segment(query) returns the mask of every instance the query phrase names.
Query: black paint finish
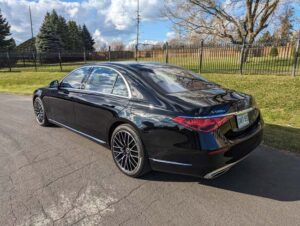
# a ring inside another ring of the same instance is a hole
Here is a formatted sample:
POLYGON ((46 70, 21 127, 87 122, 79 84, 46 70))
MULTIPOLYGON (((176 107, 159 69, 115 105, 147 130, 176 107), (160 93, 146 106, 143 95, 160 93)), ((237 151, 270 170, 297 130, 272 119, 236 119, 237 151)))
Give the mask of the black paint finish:
POLYGON ((100 67, 108 67, 120 73, 130 89, 129 97, 86 91, 83 87, 90 73, 84 78, 80 89, 72 89, 60 87, 47 87, 39 89, 34 92, 34 98, 38 96, 42 98, 48 119, 78 131, 105 143, 109 146, 110 135, 115 127, 123 123, 129 123, 137 129, 149 158, 152 169, 162 171, 201 176, 219 168, 240 160, 257 147, 262 142, 263 121, 259 110, 256 106, 254 99, 249 95, 220 87, 216 84, 206 81, 194 90, 184 92, 166 93, 158 87, 143 74, 141 70, 145 68, 149 70, 156 67, 176 67, 152 63, 139 63, 133 62, 121 63, 117 62, 86 65, 91 70, 100 67), (201 132, 189 129, 174 122, 173 119, 178 116, 195 117, 212 117, 216 115, 227 115, 232 114, 232 118, 215 131, 211 132, 201 132), (248 113, 250 124, 242 129, 238 129, 235 114, 246 109, 248 113))

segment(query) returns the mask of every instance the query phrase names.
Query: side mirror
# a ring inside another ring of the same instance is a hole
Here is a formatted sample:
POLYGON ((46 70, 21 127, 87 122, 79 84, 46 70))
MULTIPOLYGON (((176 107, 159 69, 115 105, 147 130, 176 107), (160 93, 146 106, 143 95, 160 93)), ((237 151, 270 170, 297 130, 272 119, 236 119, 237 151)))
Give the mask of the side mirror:
POLYGON ((50 89, 51 88, 58 88, 59 86, 59 81, 57 80, 55 80, 53 81, 49 84, 50 89))

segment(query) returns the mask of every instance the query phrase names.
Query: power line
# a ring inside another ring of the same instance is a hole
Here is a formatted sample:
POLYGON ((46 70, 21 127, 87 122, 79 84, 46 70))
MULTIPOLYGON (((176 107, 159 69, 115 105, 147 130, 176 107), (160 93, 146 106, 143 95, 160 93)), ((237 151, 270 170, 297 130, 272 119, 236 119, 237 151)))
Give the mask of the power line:
POLYGON ((30 19, 31 31, 32 39, 34 37, 33 34, 33 29, 32 20, 31 9, 29 5, 29 13, 30 19))
POLYGON ((32 42, 31 40, 32 44, 32 49, 34 49, 34 45, 33 38, 34 38, 33 31, 33 27, 32 20, 31 9, 29 5, 29 15, 30 19, 31 31, 31 36, 32 40, 31 38, 32 42))
POLYGON ((135 59, 137 62, 138 58, 138 51, 139 37, 139 33, 140 17, 140 11, 139 4, 139 0, 137 0, 137 16, 136 21, 137 19, 136 34, 136 48, 135 59))

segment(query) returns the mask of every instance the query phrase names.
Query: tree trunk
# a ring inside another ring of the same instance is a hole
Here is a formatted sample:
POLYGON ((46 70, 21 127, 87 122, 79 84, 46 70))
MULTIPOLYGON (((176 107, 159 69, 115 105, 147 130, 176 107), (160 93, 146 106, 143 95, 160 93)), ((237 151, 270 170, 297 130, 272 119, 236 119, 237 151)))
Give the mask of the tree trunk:
POLYGON ((246 63, 248 59, 251 47, 253 46, 251 45, 245 45, 245 48, 243 53, 244 53, 243 57, 242 60, 243 58, 243 63, 246 63))

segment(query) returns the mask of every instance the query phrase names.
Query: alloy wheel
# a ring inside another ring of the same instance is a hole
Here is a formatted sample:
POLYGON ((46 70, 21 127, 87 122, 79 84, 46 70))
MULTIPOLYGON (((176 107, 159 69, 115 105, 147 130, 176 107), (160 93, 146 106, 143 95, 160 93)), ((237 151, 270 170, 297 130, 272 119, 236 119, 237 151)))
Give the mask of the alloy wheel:
POLYGON ((132 174, 136 173, 137 170, 139 170, 141 163, 141 154, 136 141, 134 137, 128 132, 124 130, 120 130, 114 135, 112 145, 113 156, 117 164, 121 170, 128 174, 132 174))
POLYGON ((42 124, 43 123, 45 118, 44 115, 44 109, 43 104, 42 104, 40 99, 36 99, 34 102, 34 110, 38 123, 42 124))

